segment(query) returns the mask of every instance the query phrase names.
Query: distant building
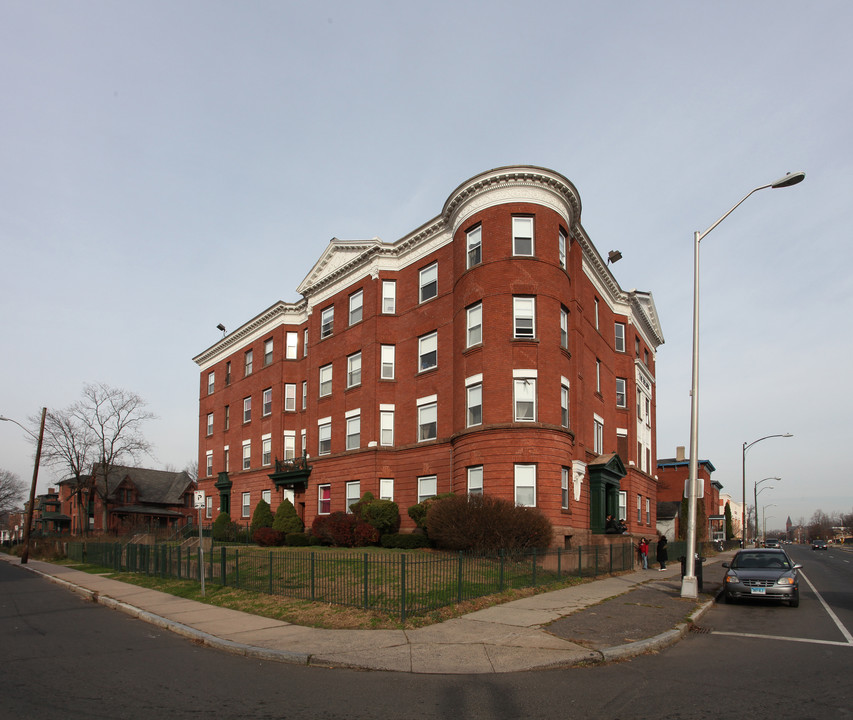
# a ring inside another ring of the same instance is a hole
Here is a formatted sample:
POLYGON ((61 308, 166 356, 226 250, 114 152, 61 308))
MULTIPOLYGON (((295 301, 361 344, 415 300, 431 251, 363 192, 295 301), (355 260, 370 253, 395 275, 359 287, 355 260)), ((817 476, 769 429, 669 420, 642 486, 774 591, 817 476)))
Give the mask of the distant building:
MULTIPOLYGON (((704 525, 699 529, 699 538, 707 540, 725 539, 725 528, 724 515, 720 511, 720 496, 721 484, 711 478, 711 474, 716 470, 710 460, 699 460, 698 466, 699 491, 704 525)), ((680 502, 686 497, 689 474, 689 459, 685 457, 685 447, 678 446, 675 458, 660 458, 657 463, 658 475, 658 502, 680 502)), ((676 534, 682 534, 680 527, 676 527, 676 534)))
POLYGON ((61 511, 61 503, 58 491, 54 488, 49 488, 47 492, 36 496, 32 521, 32 529, 33 533, 54 534, 69 532, 70 528, 70 517, 61 511))
MULTIPOLYGON (((227 511, 237 522, 247 522, 262 497, 275 509, 286 496, 308 526, 319 515, 346 510, 366 492, 399 503, 404 531, 413 527, 406 508, 441 492, 494 494, 521 505, 539 507, 554 525, 554 544, 567 546, 602 534, 607 513, 624 518, 632 532, 649 533, 656 523, 655 353, 663 338, 651 293, 622 289, 580 223, 581 202, 576 188, 564 176, 544 168, 523 166, 494 169, 464 182, 451 193, 439 214, 396 242, 332 240, 298 288, 303 299, 294 303, 278 302, 234 330, 193 359, 200 368, 199 485, 207 493, 207 519, 227 511)), ((275 274, 263 270, 271 287, 275 274)))
POLYGON ((719 498, 720 505, 719 514, 724 516, 726 503, 729 505, 732 519, 732 526, 734 537, 741 538, 743 533, 743 502, 737 502, 729 493, 720 493, 719 498))

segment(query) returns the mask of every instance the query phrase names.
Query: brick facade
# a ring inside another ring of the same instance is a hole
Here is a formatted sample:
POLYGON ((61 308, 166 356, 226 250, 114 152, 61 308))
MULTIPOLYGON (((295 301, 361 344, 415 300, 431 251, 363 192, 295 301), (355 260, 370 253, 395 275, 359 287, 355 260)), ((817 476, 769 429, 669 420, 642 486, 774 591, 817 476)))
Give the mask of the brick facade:
POLYGON ((617 454, 625 475, 606 483, 606 509, 616 514, 622 500, 630 530, 648 535, 655 526, 655 353, 663 338, 650 292, 623 291, 580 225, 580 199, 574 186, 563 176, 542 168, 514 167, 484 172, 455 189, 439 215, 395 243, 333 240, 298 289, 304 298, 296 303, 277 303, 193 359, 200 368, 199 485, 213 499, 207 512, 212 520, 226 502, 233 520, 242 520, 242 493, 249 493, 248 515, 267 490, 274 511, 286 492, 308 526, 318 512, 345 510, 347 483, 359 482, 358 490, 380 496, 380 480, 393 481, 393 498, 400 506, 403 531, 413 527, 406 511, 435 480, 435 492, 467 492, 471 467, 484 492, 537 505, 554 524, 554 544, 588 543, 603 521, 591 508, 590 491, 605 480, 586 469, 595 459, 617 454), (276 474, 276 461, 291 455, 307 454, 311 473, 276 474), (320 487, 329 485, 329 503, 320 505, 320 487), (244 418, 244 398, 251 398, 251 413, 244 418), (251 373, 245 371, 247 350, 252 354, 251 373), (568 393, 568 418, 560 399, 568 393), (271 363, 263 362, 271 341, 271 363), (393 307, 386 291, 393 284, 393 307), (264 390, 272 397, 265 409, 264 390), (244 470, 244 443, 249 447, 244 470))

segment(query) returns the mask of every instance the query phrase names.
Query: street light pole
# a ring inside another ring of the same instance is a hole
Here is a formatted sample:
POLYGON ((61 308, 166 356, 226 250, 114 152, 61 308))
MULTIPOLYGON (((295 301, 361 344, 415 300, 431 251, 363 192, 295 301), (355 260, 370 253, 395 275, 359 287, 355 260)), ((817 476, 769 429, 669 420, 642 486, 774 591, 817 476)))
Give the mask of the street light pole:
MULTIPOLYGON (((744 442, 742 453, 742 494, 743 502, 742 525, 742 535, 743 547, 745 548, 747 544, 747 531, 748 527, 747 518, 746 495, 746 481, 745 464, 746 452, 754 445, 766 439, 779 437, 788 438, 794 436, 790 433, 783 434, 774 434, 762 437, 750 443, 744 442)), ((755 524, 755 533, 757 538, 758 532, 758 511, 756 505, 755 510, 756 521, 755 524)))
MULTIPOLYGON (((767 520, 766 511, 767 507, 773 507, 778 505, 771 503, 763 506, 762 513, 763 522, 762 533, 762 537, 766 542, 766 518, 767 520)), ((771 520, 773 517, 771 515, 771 520)))
POLYGON ((698 598, 697 580, 695 572, 696 518, 696 506, 698 467, 698 383, 699 361, 699 261, 701 240, 711 232, 752 194, 765 188, 784 188, 797 184, 805 178, 805 173, 797 172, 788 174, 775 182, 754 188, 707 229, 703 232, 694 232, 694 285, 693 310, 692 367, 690 440, 689 480, 688 485, 688 527, 685 572, 682 582, 681 597, 698 598))
MULTIPOLYGON (((29 548, 35 497, 43 440, 46 415, 46 407, 43 407, 41 415, 39 436, 37 438, 37 447, 34 465, 33 476, 30 491, 29 500, 25 522, 23 547, 21 557, 21 564, 25 564, 28 562, 29 548)), ((0 420, 12 422, 22 428, 32 436, 35 437, 30 431, 18 422, 9 418, 0 416, 0 420)))
MULTIPOLYGON (((757 496, 761 491, 756 490, 758 485, 768 480, 782 481, 780 477, 768 477, 754 483, 754 498, 755 520, 755 538, 757 541, 758 535, 759 522, 758 515, 757 496)), ((772 485, 762 489, 762 491, 765 489, 773 489, 772 485)), ((763 532, 761 536, 765 536, 763 532)))

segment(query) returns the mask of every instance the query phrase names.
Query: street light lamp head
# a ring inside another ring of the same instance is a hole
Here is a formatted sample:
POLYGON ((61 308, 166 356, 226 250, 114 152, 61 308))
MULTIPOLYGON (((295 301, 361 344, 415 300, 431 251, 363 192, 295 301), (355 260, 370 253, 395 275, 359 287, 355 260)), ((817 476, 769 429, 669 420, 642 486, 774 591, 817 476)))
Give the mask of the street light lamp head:
POLYGON ((784 176, 770 185, 771 188, 783 188, 792 186, 802 182, 805 178, 805 173, 801 171, 789 173, 784 176))
POLYGON ((622 259, 622 255, 620 251, 616 250, 611 250, 608 254, 607 264, 615 263, 622 259))

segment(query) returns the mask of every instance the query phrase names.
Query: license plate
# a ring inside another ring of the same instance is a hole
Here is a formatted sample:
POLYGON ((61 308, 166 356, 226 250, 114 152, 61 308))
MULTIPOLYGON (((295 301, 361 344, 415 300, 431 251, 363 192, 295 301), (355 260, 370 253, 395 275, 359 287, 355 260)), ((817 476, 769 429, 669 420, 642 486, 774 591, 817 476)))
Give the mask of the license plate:
POLYGON ((765 595, 767 590, 763 587, 754 587, 752 588, 751 589, 751 594, 756 595, 765 595))

